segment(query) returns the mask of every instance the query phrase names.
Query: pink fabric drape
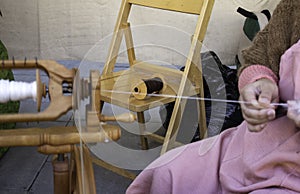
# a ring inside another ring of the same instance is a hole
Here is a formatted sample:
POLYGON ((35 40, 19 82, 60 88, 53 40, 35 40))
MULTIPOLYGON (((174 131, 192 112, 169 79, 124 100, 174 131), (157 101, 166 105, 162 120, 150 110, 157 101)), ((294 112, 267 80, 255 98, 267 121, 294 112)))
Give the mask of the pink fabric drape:
MULTIPOLYGON (((256 133, 248 132, 246 123, 244 122, 238 127, 226 130, 217 136, 184 146, 170 151, 156 160, 145 169, 134 181, 127 190, 127 194, 145 194, 149 193, 156 194, 186 194, 201 193, 206 194, 229 193, 251 193, 255 194, 264 193, 300 193, 300 132, 293 122, 284 116, 268 123, 267 127, 262 132, 256 133)), ((281 59, 280 76, 279 86, 281 98, 285 100, 300 99, 300 41, 285 52, 281 59)))

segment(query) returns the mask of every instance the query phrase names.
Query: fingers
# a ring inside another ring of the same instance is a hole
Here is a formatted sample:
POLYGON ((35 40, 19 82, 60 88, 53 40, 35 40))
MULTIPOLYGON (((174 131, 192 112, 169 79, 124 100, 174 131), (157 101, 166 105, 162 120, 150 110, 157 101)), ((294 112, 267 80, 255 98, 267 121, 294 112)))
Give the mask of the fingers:
POLYGON ((263 130, 267 125, 267 123, 265 123, 258 125, 252 125, 248 123, 247 122, 247 127, 250 132, 259 132, 263 130))
POLYGON ((271 106, 270 103, 271 103, 273 99, 272 100, 273 91, 267 90, 262 90, 258 97, 258 103, 262 106, 266 107, 267 108, 271 106))
POLYGON ((300 127, 300 112, 299 101, 289 101, 287 102, 288 104, 288 108, 287 117, 294 121, 297 126, 300 127))
POLYGON ((264 129, 269 121, 275 119, 275 107, 271 106, 271 102, 278 101, 278 90, 277 85, 273 82, 269 80, 265 79, 261 79, 244 87, 240 94, 240 100, 246 102, 241 105, 242 113, 244 118, 247 122, 249 131, 258 132, 264 129))
POLYGON ((299 126, 300 128, 300 114, 295 114, 295 111, 292 111, 288 110, 287 117, 294 121, 294 122, 298 128, 299 126))
POLYGON ((259 90, 258 99, 258 103, 262 106, 266 107, 267 108, 274 108, 269 104, 272 102, 278 102, 279 100, 278 90, 278 86, 273 82, 267 79, 263 79, 258 81, 256 86, 258 89, 256 90, 259 90))
POLYGON ((268 122, 269 121, 274 119, 275 117, 275 110, 273 109, 259 109, 261 110, 247 108, 243 113, 244 118, 250 123, 254 125, 268 122))
POLYGON ((259 109, 264 108, 275 108, 270 105, 272 101, 273 102, 277 102, 279 100, 278 97, 278 89, 277 85, 273 82, 267 79, 261 79, 244 87, 240 94, 243 101, 250 102, 248 103, 259 109))
POLYGON ((249 131, 256 132, 258 132, 262 130, 267 126, 267 122, 274 119, 275 117, 275 110, 273 109, 259 109, 261 110, 247 108, 246 110, 242 112, 243 114, 244 119, 247 121, 249 131))

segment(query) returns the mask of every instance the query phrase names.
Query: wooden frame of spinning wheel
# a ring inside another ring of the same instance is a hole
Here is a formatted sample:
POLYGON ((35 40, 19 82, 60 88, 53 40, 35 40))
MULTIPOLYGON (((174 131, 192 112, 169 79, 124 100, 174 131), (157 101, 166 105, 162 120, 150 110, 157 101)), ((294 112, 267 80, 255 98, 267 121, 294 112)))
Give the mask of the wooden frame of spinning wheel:
MULTIPOLYGON (((90 81, 92 92, 89 102, 93 104, 87 112, 87 125, 85 133, 80 134, 75 126, 67 127, 31 128, 21 129, 16 129, 0 131, 0 146, 6 147, 15 146, 37 146, 40 153, 53 155, 71 153, 71 159, 65 158, 54 157, 53 163, 54 183, 54 194, 79 193, 88 193, 92 194, 96 193, 92 160, 89 154, 88 148, 84 145, 81 153, 78 145, 83 139, 84 143, 95 142, 103 142, 108 138, 114 140, 120 139, 120 127, 112 125, 102 125, 103 131, 99 130, 100 117, 103 121, 106 119, 111 120, 111 119, 97 113, 94 107, 96 102, 100 102, 99 97, 95 94, 99 93, 100 87, 98 80, 101 73, 92 70, 90 81), (83 153, 83 161, 80 160, 83 153)), ((63 95, 62 84, 67 83, 74 84, 76 69, 68 69, 54 61, 45 60, 33 61, 7 61, 2 61, 2 69, 41 69, 45 71, 49 77, 48 90, 50 100, 50 104, 44 111, 36 113, 8 114, 1 115, 0 122, 27 122, 50 121, 54 121, 61 116, 73 108, 72 99, 74 95, 63 95)), ((45 86, 41 82, 39 76, 37 76, 37 102, 40 103, 42 97, 45 93, 45 86)))

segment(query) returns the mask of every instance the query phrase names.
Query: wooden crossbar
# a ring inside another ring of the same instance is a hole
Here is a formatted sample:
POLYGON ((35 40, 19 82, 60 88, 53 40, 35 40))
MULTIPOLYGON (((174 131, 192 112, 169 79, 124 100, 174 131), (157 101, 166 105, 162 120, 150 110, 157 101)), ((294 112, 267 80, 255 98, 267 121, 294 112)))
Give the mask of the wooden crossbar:
POLYGON ((132 4, 154 8, 157 8, 167 10, 180 12, 192 14, 200 14, 203 3, 206 0, 203 0, 201 4, 199 1, 201 2, 201 0, 151 0, 152 1, 146 0, 129 0, 128 2, 132 4))

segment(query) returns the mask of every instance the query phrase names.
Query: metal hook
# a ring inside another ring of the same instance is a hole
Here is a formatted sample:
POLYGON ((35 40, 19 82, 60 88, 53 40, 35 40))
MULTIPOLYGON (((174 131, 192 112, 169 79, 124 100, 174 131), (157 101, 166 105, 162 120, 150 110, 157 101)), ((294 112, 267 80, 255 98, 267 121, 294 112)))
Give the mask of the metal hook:
POLYGON ((13 66, 15 66, 15 59, 13 55, 12 58, 13 66))
POLYGON ((4 69, 4 58, 2 58, 2 66, 4 69))
POLYGON ((25 56, 24 61, 24 66, 26 66, 26 64, 27 58, 25 56))
POLYGON ((38 65, 38 59, 39 58, 35 57, 36 68, 38 65))

